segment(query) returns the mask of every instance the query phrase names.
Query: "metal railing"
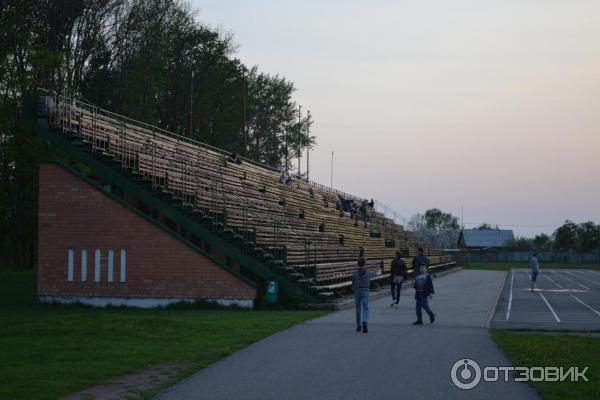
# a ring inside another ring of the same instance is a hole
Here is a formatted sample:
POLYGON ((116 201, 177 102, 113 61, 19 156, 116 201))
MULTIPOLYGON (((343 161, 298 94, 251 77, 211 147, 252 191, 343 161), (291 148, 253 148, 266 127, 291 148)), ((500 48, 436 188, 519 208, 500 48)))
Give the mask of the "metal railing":
POLYGON ((385 217, 389 218, 397 224, 402 225, 405 229, 408 222, 407 218, 382 202, 375 199, 375 210, 382 213, 385 217))

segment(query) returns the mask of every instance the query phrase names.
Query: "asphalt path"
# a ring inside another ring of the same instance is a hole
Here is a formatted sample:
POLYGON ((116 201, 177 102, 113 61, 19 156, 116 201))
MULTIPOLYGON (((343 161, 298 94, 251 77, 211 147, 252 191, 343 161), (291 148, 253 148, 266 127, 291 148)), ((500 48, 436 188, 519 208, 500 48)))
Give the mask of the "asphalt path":
POLYGON ((527 384, 518 382, 482 382, 471 390, 460 389, 454 385, 450 374, 452 365, 466 358, 474 360, 481 366, 511 366, 510 362, 491 341, 488 329, 507 274, 496 271, 468 271, 464 270, 434 279, 436 293, 429 304, 436 314, 436 322, 431 325, 425 315, 425 325, 412 326, 415 319, 413 289, 404 289, 399 307, 391 307, 389 297, 370 302, 371 317, 368 334, 355 332, 354 310, 345 310, 303 323, 264 339, 213 364, 156 396, 157 400, 180 399, 261 399, 396 399, 400 398, 421 399, 538 399, 537 395, 527 384))

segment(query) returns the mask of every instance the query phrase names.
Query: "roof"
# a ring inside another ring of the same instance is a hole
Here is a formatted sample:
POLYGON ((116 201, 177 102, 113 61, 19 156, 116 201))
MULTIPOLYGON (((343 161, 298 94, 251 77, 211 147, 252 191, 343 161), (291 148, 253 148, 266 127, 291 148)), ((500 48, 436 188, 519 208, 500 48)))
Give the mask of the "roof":
POLYGON ((506 230, 494 229, 490 230, 468 229, 463 229, 459 239, 459 244, 465 247, 504 247, 508 241, 514 240, 514 235, 512 230, 506 230))

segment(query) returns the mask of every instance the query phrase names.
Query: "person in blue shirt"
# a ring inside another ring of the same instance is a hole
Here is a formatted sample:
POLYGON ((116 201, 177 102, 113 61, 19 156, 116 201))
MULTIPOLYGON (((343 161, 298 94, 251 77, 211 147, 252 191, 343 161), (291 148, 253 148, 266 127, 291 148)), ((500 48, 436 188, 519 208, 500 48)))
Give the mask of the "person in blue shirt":
POLYGON ((430 262, 428 258, 424 254, 424 249, 420 246, 418 249, 418 255, 414 257, 412 263, 413 268, 413 272, 416 276, 418 274, 420 266, 424 265, 426 266, 426 270, 429 271, 429 266, 430 262))
POLYGON ((531 284, 530 291, 534 291, 537 278, 540 269, 538 257, 538 252, 534 252, 530 262, 531 266, 531 284))
POLYGON ((369 310, 368 303, 370 280, 372 274, 365 268, 366 262, 365 258, 361 257, 358 260, 358 268, 352 273, 352 284, 355 295, 356 319, 356 330, 360 332, 362 330, 363 333, 368 333, 369 310))
POLYGON ((431 310, 428 304, 428 299, 430 299, 434 293, 433 283, 430 275, 427 271, 427 266, 422 264, 419 268, 419 273, 415 277, 415 281, 414 286, 415 290, 416 310, 417 320, 412 325, 422 325, 422 308, 426 311, 432 324, 435 320, 435 315, 431 310))

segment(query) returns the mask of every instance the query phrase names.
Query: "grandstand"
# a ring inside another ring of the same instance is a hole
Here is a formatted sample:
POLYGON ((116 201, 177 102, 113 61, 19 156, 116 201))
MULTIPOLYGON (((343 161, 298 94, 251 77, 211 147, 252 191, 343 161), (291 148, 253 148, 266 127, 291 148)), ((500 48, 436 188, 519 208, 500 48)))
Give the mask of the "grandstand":
POLYGON ((389 264, 396 251, 402 251, 408 263, 421 246, 435 268, 445 268, 453 265, 452 259, 373 208, 369 210, 370 217, 365 226, 336 208, 336 199, 339 194, 360 204, 361 198, 297 177, 291 187, 280 183, 281 171, 243 158, 240 163, 230 161, 228 152, 111 112, 65 94, 57 95, 41 90, 26 100, 24 110, 25 121, 52 146, 87 169, 87 173, 157 222, 168 227, 172 235, 181 236, 205 251, 219 254, 223 263, 263 287, 266 280, 272 278, 279 281, 282 292, 290 298, 325 299, 337 297, 351 288, 351 274, 361 253, 368 259, 368 268, 378 273, 375 282, 388 280, 389 264))

